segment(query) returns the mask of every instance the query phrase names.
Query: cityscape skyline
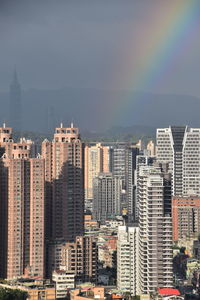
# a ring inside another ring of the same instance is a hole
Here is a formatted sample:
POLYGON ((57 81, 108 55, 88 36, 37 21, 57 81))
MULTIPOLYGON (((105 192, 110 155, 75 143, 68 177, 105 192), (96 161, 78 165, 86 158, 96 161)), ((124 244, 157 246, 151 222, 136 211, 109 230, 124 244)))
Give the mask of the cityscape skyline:
POLYGON ((196 300, 200 299, 200 85, 200 0, 194 0, 91 0, 17 0, 1 0, 0 5, 0 157, 0 300, 196 300))

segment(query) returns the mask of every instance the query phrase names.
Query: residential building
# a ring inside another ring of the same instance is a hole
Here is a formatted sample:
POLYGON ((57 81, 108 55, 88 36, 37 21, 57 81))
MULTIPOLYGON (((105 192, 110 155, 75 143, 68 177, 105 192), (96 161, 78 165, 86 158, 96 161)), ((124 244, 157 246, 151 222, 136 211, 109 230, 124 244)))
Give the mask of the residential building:
POLYGON ((91 282, 96 283, 97 279, 97 273, 98 253, 98 249, 93 237, 89 236, 77 236, 75 242, 71 243, 66 243, 62 248, 62 266, 65 266, 66 270, 75 272, 75 276, 76 282, 91 282))
POLYGON ((139 285, 139 228, 135 227, 119 226, 118 229, 117 255, 117 287, 121 292, 125 293, 129 293, 134 296, 140 294, 139 285))
POLYGON ((45 233, 44 218, 45 214, 44 210, 45 198, 44 161, 39 155, 37 158, 30 158, 31 148, 31 142, 24 139, 17 143, 12 140, 12 128, 9 128, 4 125, 0 130, 0 148, 1 152, 0 167, 0 250, 0 277, 12 279, 23 275, 26 269, 29 269, 30 274, 36 276, 43 278, 45 273, 44 258, 45 251, 44 247, 45 233))
POLYGON ((75 276, 75 282, 96 282, 97 278, 98 249, 95 241, 92 236, 77 236, 74 242, 70 242, 60 241, 57 240, 48 247, 48 273, 47 276, 51 279, 53 271, 63 269, 68 272, 74 272, 75 276))
POLYGON ((42 277, 44 276, 44 241, 45 237, 44 218, 45 188, 44 177, 44 160, 40 158, 24 159, 8 159, 5 153, 1 160, 0 171, 2 176, 0 184, 1 186, 1 206, 5 215, 2 220, 5 240, 3 241, 4 245, 1 253, 1 257, 3 264, 2 277, 11 278, 18 277, 24 274, 25 268, 31 268, 31 274, 42 277))
POLYGON ((134 184, 135 188, 134 201, 134 218, 138 223, 139 215, 139 194, 137 190, 138 189, 139 179, 139 172, 141 167, 144 166, 151 166, 155 163, 156 159, 156 157, 153 157, 145 155, 138 155, 136 158, 136 164, 135 173, 134 180, 135 178, 134 184))
POLYGON ((52 143, 45 139, 42 145, 42 156, 45 160, 45 169, 46 191, 47 204, 46 209, 46 216, 47 238, 49 239, 63 239, 66 241, 71 241, 75 240, 76 236, 83 234, 84 230, 84 180, 83 176, 84 172, 83 167, 83 145, 81 141, 78 128, 74 128, 72 123, 70 128, 64 128, 62 124, 61 124, 60 128, 56 128, 52 143))
POLYGON ((157 160, 162 163, 169 163, 169 167, 172 173, 172 195, 177 196, 196 195, 200 195, 200 128, 190 128, 186 126, 170 126, 169 128, 157 129, 157 146, 157 160))
POLYGON ((182 197, 174 196, 172 199, 172 211, 173 233, 173 241, 177 241, 185 237, 189 238, 193 238, 197 237, 200 231, 200 198, 196 196, 186 196, 182 197))
POLYGON ((93 192, 93 182, 94 178, 98 176, 100 172, 101 173, 104 172, 109 172, 109 148, 108 146, 104 146, 100 143, 98 143, 94 145, 86 145, 84 149, 84 186, 85 204, 85 208, 91 210, 92 210, 93 192))
POLYGON ((134 222, 135 210, 134 199, 135 191, 135 187, 134 183, 135 179, 136 159, 137 155, 139 155, 139 149, 140 145, 134 145, 127 143, 116 143, 110 147, 110 170, 112 174, 121 178, 122 182, 122 188, 125 193, 123 194, 124 198, 123 203, 123 207, 127 212, 129 218, 129 222, 134 222))
POLYGON ((121 205, 120 205, 122 186, 122 182, 121 177, 113 175, 111 174, 113 173, 101 173, 98 177, 94 178, 93 185, 94 190, 93 195, 94 193, 93 206, 93 217, 98 221, 104 221, 107 219, 115 217, 116 215, 120 215, 121 211, 121 205))
POLYGON ((68 291, 75 288, 75 273, 70 271, 62 270, 55 270, 52 275, 52 281, 55 282, 56 292, 56 299, 66 299, 66 297, 68 293, 68 291))
POLYGON ((154 142, 151 140, 150 140, 147 145, 147 151, 149 152, 148 155, 152 157, 156 155, 155 146, 154 142))
POLYGON ((28 300, 44 300, 42 299, 49 300, 55 300, 56 298, 56 291, 54 285, 47 283, 43 281, 32 279, 22 279, 22 278, 18 280, 11 281, 10 280, 8 284, 0 284, 1 289, 2 288, 13 289, 17 289, 28 293, 28 300))
POLYGON ((160 167, 148 166, 144 166, 140 168, 138 180, 139 208, 139 285, 141 294, 148 294, 155 291, 155 289, 165 287, 172 287, 173 283, 172 258, 173 258, 172 247, 172 220, 169 208, 170 195, 171 187, 169 174, 165 174, 160 167))
POLYGON ((73 300, 92 300, 96 299, 103 300, 105 299, 105 291, 103 287, 93 287, 89 288, 82 288, 76 289, 70 292, 70 299, 73 300))

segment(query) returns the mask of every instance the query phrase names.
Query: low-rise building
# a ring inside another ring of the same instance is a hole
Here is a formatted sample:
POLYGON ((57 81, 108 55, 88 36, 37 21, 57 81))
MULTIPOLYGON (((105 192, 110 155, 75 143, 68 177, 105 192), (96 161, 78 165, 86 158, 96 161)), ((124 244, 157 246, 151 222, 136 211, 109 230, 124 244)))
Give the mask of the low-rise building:
POLYGON ((93 300, 95 299, 104 300, 105 295, 105 291, 103 287, 92 287, 94 288, 89 287, 89 288, 86 287, 81 289, 76 289, 72 291, 71 292, 71 300, 93 300))
POLYGON ((21 279, 23 280, 15 281, 11 281, 7 284, 0 284, 1 289, 2 288, 13 289, 18 289, 24 291, 28 293, 28 297, 27 300, 42 300, 55 300, 56 298, 56 293, 55 286, 53 285, 47 284, 46 285, 44 281, 39 281, 32 279, 21 279))
POLYGON ((71 271, 61 270, 55 270, 52 275, 52 279, 54 283, 55 281, 56 293, 56 298, 66 298, 68 291, 75 288, 75 273, 71 271))

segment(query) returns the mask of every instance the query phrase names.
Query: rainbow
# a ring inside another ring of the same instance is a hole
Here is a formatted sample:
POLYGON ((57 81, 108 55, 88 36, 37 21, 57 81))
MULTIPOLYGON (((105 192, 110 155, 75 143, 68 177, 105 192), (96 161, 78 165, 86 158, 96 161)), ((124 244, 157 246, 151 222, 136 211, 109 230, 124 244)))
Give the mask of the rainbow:
MULTIPOLYGON (((141 33, 145 39, 145 45, 149 45, 148 49, 144 49, 142 44, 140 50, 141 52, 139 64, 139 71, 136 76, 133 70, 134 66, 131 64, 134 54, 132 50, 133 48, 133 43, 138 43, 133 39, 123 44, 127 46, 120 50, 122 53, 122 59, 119 65, 120 79, 124 77, 123 87, 129 90, 127 97, 122 102, 118 103, 115 101, 109 104, 109 116, 113 123, 120 119, 120 115, 126 115, 129 109, 130 105, 134 100, 134 92, 152 91, 159 85, 165 82, 172 72, 178 58, 186 51, 190 50, 191 44, 194 39, 197 38, 197 30, 200 25, 200 0, 171 0, 159 1, 168 6, 165 12, 159 15, 159 11, 152 19, 155 20, 150 24, 149 28, 144 29, 141 33)), ((120 86, 120 82, 116 83, 116 79, 113 75, 113 85, 120 86)))

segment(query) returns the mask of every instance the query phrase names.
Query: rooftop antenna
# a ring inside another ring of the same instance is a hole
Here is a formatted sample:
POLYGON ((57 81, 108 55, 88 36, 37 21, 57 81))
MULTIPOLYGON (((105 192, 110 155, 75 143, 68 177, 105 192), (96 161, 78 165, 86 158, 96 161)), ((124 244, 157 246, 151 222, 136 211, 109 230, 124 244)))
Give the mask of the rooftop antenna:
POLYGON ((73 119, 73 117, 71 123, 71 128, 74 128, 73 119))

